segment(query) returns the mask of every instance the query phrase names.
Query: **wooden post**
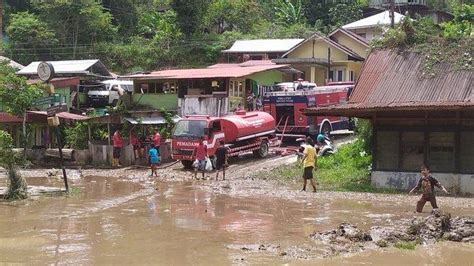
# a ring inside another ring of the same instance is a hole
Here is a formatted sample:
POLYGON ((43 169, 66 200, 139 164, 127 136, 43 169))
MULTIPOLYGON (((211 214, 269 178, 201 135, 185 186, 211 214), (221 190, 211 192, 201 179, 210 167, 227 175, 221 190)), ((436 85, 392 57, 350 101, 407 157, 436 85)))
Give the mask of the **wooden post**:
POLYGON ((331 67, 331 50, 329 46, 328 48, 328 60, 327 64, 328 64, 327 68, 328 68, 327 82, 330 82, 330 77, 331 79, 330 75, 331 67))
POLYGON ((88 123, 88 140, 91 141, 92 140, 91 131, 90 125, 88 123))
POLYGON ((394 15, 395 5, 394 0, 390 0, 390 13, 389 11, 390 15, 391 23, 391 28, 394 28, 395 26, 395 13, 394 15))
POLYGON ((111 144, 111 140, 110 133, 111 133, 110 128, 110 123, 107 123, 108 137, 108 143, 109 147, 111 144))
POLYGON ((66 191, 69 192, 67 177, 66 171, 64 165, 64 161, 62 149, 62 144, 60 134, 59 127, 60 126, 56 127, 56 132, 58 144, 60 160, 60 165, 62 169, 64 182, 66 191))

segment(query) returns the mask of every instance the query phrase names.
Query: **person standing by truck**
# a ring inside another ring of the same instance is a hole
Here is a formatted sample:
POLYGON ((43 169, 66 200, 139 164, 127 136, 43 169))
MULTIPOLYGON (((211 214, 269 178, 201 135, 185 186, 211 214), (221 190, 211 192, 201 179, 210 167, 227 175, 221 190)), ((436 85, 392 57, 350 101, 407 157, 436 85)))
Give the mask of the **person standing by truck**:
POLYGON ((207 153, 207 145, 204 144, 204 139, 202 136, 198 145, 194 150, 193 155, 195 155, 196 161, 197 161, 197 165, 195 167, 195 173, 194 178, 197 179, 197 172, 200 171, 202 172, 202 177, 204 180, 205 176, 206 161, 207 153))
POLYGON ((120 162, 120 160, 121 150, 123 146, 123 142, 120 133, 121 132, 117 129, 114 134, 113 137, 113 157, 112 166, 115 167, 121 167, 120 162))
POLYGON ((227 147, 226 149, 224 140, 220 140, 220 147, 218 148, 217 149, 215 153, 216 161, 216 181, 218 180, 219 172, 222 171, 223 173, 223 180, 225 180, 225 170, 227 163, 227 147))
POLYGON ((133 147, 135 159, 141 158, 140 157, 140 153, 141 145, 139 140, 135 132, 133 131, 131 131, 130 136, 130 143, 133 147))
POLYGON ((153 143, 155 146, 158 151, 160 146, 161 141, 161 137, 159 132, 157 128, 154 129, 154 134, 152 138, 153 143))
POLYGON ((315 184, 313 180, 313 174, 314 168, 316 164, 316 150, 314 147, 314 142, 309 136, 306 141, 306 145, 304 149, 303 156, 303 180, 304 182, 302 191, 306 191, 307 180, 310 180, 310 182, 313 188, 313 192, 316 192, 316 188, 315 184))

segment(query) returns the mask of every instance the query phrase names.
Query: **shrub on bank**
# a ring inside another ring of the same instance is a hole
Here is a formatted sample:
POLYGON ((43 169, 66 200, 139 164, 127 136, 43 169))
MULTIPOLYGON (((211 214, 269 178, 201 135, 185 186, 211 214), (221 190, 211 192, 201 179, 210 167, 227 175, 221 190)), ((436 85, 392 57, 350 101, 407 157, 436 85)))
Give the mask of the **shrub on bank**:
MULTIPOLYGON (((374 191, 375 189, 371 186, 370 179, 371 162, 372 158, 364 149, 365 145, 364 140, 358 138, 355 142, 341 146, 334 155, 322 157, 318 157, 315 177, 320 189, 329 190, 354 191, 374 191)), ((276 168, 273 172, 273 176, 284 181, 293 180, 300 181, 302 174, 302 170, 301 161, 297 163, 276 168)))

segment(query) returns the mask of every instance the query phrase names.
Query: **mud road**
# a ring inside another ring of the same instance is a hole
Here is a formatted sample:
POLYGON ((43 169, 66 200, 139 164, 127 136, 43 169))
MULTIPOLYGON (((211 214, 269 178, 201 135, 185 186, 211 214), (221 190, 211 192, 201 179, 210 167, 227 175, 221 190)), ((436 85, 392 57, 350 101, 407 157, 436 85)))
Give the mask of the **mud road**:
MULTIPOLYGON (((474 245, 468 243, 443 241, 439 243, 419 245, 415 250, 405 250, 392 247, 385 248, 368 247, 346 252, 335 252, 331 246, 311 237, 316 232, 323 232, 337 228, 342 223, 349 223, 362 230, 368 230, 375 226, 396 226, 415 218, 428 216, 429 206, 425 207, 426 213, 413 214, 417 196, 334 192, 324 191, 316 193, 298 191, 300 181, 296 176, 293 184, 283 184, 272 179, 272 168, 285 163, 291 163, 296 158, 273 156, 262 161, 249 156, 240 159, 228 169, 227 181, 215 181, 213 173, 207 180, 194 180, 192 173, 186 171, 178 164, 159 170, 159 178, 148 176, 149 170, 128 168, 112 170, 70 170, 68 174, 73 191, 67 196, 56 194, 42 194, 20 202, 0 202, 0 263, 52 264, 154 264, 179 265, 280 264, 313 265, 317 263, 328 265, 352 264, 393 265, 407 264, 466 265, 472 264, 474 245)), ((474 201, 470 198, 438 197, 438 205, 453 216, 474 216, 474 201)), ((23 172, 30 185, 62 188, 61 172, 55 170, 32 170, 23 172)), ((5 177, 0 174, 0 186, 5 186, 5 177)))

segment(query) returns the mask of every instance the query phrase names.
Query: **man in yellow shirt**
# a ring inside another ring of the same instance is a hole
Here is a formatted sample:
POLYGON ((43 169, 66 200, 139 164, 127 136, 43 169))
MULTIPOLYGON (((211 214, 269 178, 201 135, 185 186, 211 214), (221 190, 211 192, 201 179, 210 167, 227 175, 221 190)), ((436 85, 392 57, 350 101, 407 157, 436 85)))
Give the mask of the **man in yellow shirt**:
POLYGON ((313 181, 313 171, 316 164, 316 150, 314 147, 314 141, 310 138, 308 137, 307 139, 305 148, 303 154, 304 154, 303 161, 303 169, 304 167, 303 178, 304 182, 302 191, 306 191, 307 180, 310 180, 310 182, 313 188, 313 192, 316 192, 316 187, 314 182, 313 181))

